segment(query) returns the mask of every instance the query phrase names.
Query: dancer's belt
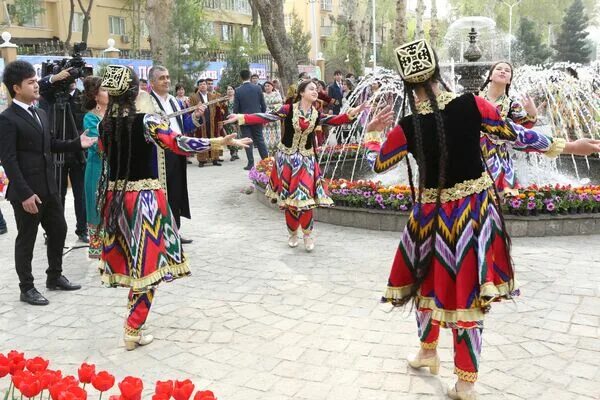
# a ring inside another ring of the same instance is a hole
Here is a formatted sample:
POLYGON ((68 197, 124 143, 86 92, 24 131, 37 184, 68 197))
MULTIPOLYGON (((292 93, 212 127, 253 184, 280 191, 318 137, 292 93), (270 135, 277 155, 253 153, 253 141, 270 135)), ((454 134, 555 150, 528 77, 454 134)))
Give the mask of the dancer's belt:
MULTIPOLYGON (((132 191, 155 190, 162 189, 159 179, 142 179, 144 180, 129 181, 126 186, 125 191, 132 191)), ((108 185, 108 190, 122 190, 125 180, 119 180, 117 181, 110 181, 108 185)))
MULTIPOLYGON (((494 184, 487 172, 484 172, 480 178, 464 181, 456 184, 450 188, 442 189, 441 194, 441 201, 442 203, 459 200, 463 198, 483 191, 489 188, 494 184)), ((437 188, 427 188, 422 193, 421 203, 435 203, 437 198, 437 188)))

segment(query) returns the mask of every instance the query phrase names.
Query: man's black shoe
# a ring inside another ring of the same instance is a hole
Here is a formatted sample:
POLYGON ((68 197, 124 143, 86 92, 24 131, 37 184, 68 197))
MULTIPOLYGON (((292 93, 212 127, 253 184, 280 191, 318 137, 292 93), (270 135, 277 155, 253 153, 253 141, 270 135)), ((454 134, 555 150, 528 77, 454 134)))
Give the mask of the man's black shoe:
POLYGON ((6 232, 8 231, 6 226, 5 226, 1 228, 0 229, 0 235, 8 233, 6 232))
POLYGON ((25 292, 20 294, 20 301, 25 302, 31 305, 36 305, 41 306, 49 304, 49 301, 43 296, 34 288, 33 288, 25 292))
POLYGON ((183 238, 185 237, 180 236, 180 240, 182 244, 189 244, 193 242, 193 239, 183 238))
POLYGON ((223 165, 218 161, 216 160, 212 162, 214 166, 219 166, 223 165))
POLYGON ((253 167, 253 165, 248 165, 242 169, 246 170, 251 170, 253 167))
POLYGON ((85 234, 80 234, 82 235, 78 235, 78 241, 84 243, 89 243, 89 239, 87 235, 85 234))
POLYGON ((199 162, 198 167, 204 167, 204 162, 199 162))
POLYGON ((57 280, 52 282, 48 281, 46 282, 46 286, 48 290, 55 290, 72 291, 81 289, 81 285, 74 284, 70 283, 68 279, 64 276, 61 275, 57 280))

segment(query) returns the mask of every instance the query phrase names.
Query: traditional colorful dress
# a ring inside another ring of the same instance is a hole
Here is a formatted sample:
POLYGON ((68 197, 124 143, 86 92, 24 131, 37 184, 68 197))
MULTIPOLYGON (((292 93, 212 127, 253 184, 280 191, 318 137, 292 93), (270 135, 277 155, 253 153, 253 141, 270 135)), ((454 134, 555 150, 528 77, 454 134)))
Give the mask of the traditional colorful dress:
MULTIPOLYGON (((87 224, 89 241, 88 256, 94 259, 99 259, 102 251, 102 235, 99 229, 101 220, 97 208, 96 193, 102 170, 102 162, 98 148, 98 144, 94 143, 87 151, 87 159, 84 180, 87 224)), ((92 112, 88 112, 84 117, 83 124, 83 129, 88 131, 88 137, 98 137, 98 126, 101 121, 101 117, 92 112)))
MULTIPOLYGON (((274 155, 276 152, 281 139, 281 121, 276 121, 264 125, 263 130, 264 139, 270 156, 274 155)), ((265 103, 268 111, 275 112, 281 108, 283 101, 278 91, 274 91, 269 94, 265 93, 264 94, 265 103)))
MULTIPOLYGON (((188 263, 182 249, 180 237, 162 185, 154 168, 155 146, 185 156, 209 150, 213 147, 208 139, 187 137, 173 132, 157 115, 138 113, 133 122, 131 135, 121 137, 122 149, 131 148, 131 160, 127 182, 125 183, 127 159, 127 152, 123 152, 120 162, 121 168, 117 168, 119 155, 109 149, 104 150, 108 157, 109 173, 108 191, 105 203, 105 231, 102 252, 100 270, 103 283, 111 287, 122 286, 130 288, 130 310, 126 325, 126 334, 137 335, 148 314, 154 293, 154 287, 164 281, 168 282, 190 274, 188 263), (123 201, 123 206, 118 215, 116 228, 113 232, 108 226, 108 210, 113 200, 115 186, 122 189, 126 183, 123 201)), ((147 108, 153 109, 151 103, 147 108)))
MULTIPOLYGON (((480 143, 482 155, 495 182, 497 189, 501 192, 507 189, 518 188, 518 182, 516 178, 512 157, 511 148, 517 150, 523 150, 528 147, 528 143, 524 143, 520 135, 514 143, 509 144, 495 140, 484 132, 481 136, 480 143)), ((502 118, 509 118, 516 123, 530 129, 535 125, 537 118, 528 114, 519 102, 504 94, 495 100, 489 99, 486 92, 480 94, 487 100, 495 104, 502 118)))
POLYGON ((296 232, 301 226, 306 236, 310 234, 313 224, 312 209, 320 206, 324 207, 332 206, 333 202, 327 193, 326 185, 320 171, 314 152, 315 130, 320 125, 327 125, 336 126, 350 122, 351 118, 347 114, 333 115, 320 114, 313 106, 307 114, 303 114, 299 107, 299 103, 283 105, 279 110, 269 113, 239 114, 239 124, 263 124, 284 120, 284 131, 275 156, 275 165, 272 170, 269 183, 266 190, 266 195, 274 201, 278 202, 280 208, 286 211, 286 219, 290 233, 296 232))
MULTIPOLYGON (((502 119, 494 106, 482 98, 467 94, 458 97, 446 92, 436 97, 444 118, 447 154, 446 184, 441 193, 441 206, 436 216, 436 205, 438 181, 438 141, 432 109, 428 101, 417 106, 421 122, 423 147, 425 151, 426 180, 420 203, 416 203, 411 212, 396 254, 383 301, 399 304, 408 298, 415 281, 416 248, 420 242, 420 260, 426 260, 435 241, 435 251, 431 257, 428 273, 418 290, 416 299, 418 331, 423 349, 436 348, 440 327, 452 328, 455 341, 455 372, 461 380, 475 381, 477 377, 484 313, 492 302, 518 295, 518 287, 511 268, 506 243, 507 234, 500 216, 501 211, 494 193, 493 181, 485 170, 480 154, 480 130, 498 141, 514 142, 519 136, 526 137, 530 146, 548 151, 555 146, 552 139, 502 119), (433 233, 434 219, 437 219, 437 230, 433 233)), ((409 152, 414 154, 416 146, 412 115, 402 119, 398 125, 388 133, 386 142, 379 147, 376 140, 367 144, 368 148, 379 152, 367 155, 376 172, 383 172, 396 164, 409 152)), ((375 132, 368 132, 369 136, 376 138, 375 132)))

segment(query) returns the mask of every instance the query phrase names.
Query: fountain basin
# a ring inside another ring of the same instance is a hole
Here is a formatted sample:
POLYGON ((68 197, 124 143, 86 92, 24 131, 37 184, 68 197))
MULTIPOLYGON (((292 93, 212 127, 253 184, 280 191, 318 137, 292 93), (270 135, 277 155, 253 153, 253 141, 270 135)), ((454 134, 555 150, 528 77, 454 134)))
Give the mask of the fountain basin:
MULTIPOLYGON (((522 216, 505 214, 507 229, 511 237, 531 237, 583 235, 600 234, 600 213, 590 213, 590 214, 556 215, 522 216)), ((316 221, 342 226, 381 231, 402 232, 408 220, 408 213, 395 211, 345 207, 336 206, 332 208, 319 208, 315 210, 314 215, 316 221)), ((254 197, 259 202, 275 211, 279 208, 267 198, 262 187, 255 185, 254 197)))

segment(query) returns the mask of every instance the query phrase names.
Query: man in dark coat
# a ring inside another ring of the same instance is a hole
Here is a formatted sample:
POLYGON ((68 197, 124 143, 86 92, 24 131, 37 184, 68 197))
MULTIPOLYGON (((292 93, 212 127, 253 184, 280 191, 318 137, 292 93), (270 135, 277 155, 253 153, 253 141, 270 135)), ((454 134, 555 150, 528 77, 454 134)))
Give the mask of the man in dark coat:
POLYGON ((47 250, 48 264, 46 286, 48 290, 78 290, 80 286, 71 283, 62 273, 62 259, 67 227, 55 177, 54 161, 51 152, 75 152, 91 146, 97 140, 84 134, 70 141, 59 140, 51 136, 49 122, 45 111, 34 108, 33 103, 39 99, 39 87, 33 66, 25 61, 14 61, 6 66, 3 75, 3 81, 13 99, 12 104, 0 116, 0 157, 9 181, 6 196, 13 208, 17 227, 17 237, 15 243, 15 263, 21 294, 19 299, 32 305, 48 305, 48 300, 35 288, 31 262, 39 224, 42 225, 47 234, 47 250))
POLYGON ((334 104, 330 106, 333 114, 338 115, 340 111, 342 103, 343 93, 342 80, 342 76, 343 76, 341 71, 338 70, 334 72, 334 80, 328 87, 328 96, 335 100, 334 104))

